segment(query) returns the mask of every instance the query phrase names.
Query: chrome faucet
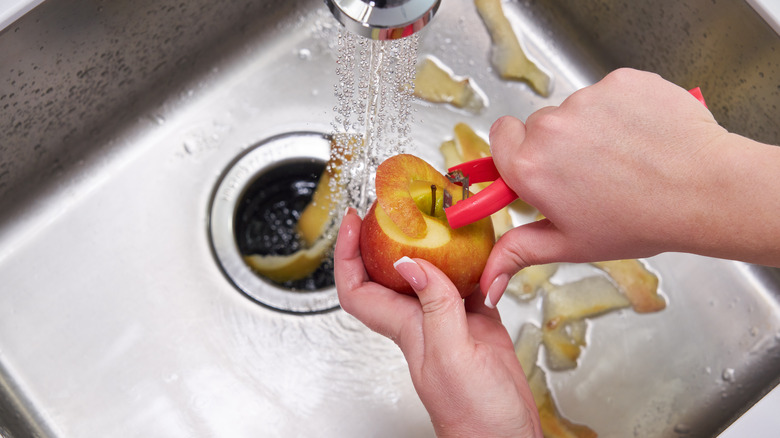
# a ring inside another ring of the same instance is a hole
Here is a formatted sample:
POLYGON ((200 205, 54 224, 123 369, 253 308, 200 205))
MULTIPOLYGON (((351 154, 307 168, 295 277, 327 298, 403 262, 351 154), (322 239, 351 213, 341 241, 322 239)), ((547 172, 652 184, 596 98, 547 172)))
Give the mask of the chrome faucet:
POLYGON ((337 20, 353 33, 376 40, 386 40, 403 38, 420 30, 429 22, 438 9, 441 0, 324 0, 337 20))

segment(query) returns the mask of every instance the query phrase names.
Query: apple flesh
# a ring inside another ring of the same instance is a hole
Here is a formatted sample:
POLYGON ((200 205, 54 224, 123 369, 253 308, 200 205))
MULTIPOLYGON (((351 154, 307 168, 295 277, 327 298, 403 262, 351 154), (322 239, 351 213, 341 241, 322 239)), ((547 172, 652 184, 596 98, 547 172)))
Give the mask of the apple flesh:
POLYGON ((368 274, 371 280, 400 293, 414 294, 413 288, 394 270, 393 263, 404 256, 424 259, 435 265, 447 275, 463 297, 470 295, 476 288, 490 252, 494 244, 494 233, 490 218, 486 218, 472 224, 453 230, 447 222, 443 209, 442 192, 446 189, 456 202, 462 198, 462 188, 453 183, 422 159, 409 154, 402 154, 388 158, 377 168, 376 179, 377 199, 367 213, 361 229, 360 244, 361 255, 368 274), (436 186, 435 193, 430 186, 436 186))

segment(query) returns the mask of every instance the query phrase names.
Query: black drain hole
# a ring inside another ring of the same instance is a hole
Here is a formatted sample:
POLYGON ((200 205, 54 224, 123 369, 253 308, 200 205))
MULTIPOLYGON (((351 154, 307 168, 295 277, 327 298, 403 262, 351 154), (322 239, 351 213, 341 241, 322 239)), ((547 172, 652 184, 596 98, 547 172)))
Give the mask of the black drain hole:
MULTIPOLYGON (((234 226, 236 242, 242 256, 255 254, 266 255, 289 255, 305 247, 297 233, 295 227, 302 212, 311 200, 319 179, 325 167, 325 162, 311 159, 295 160, 281 162, 273 168, 261 174, 248 186, 237 205, 234 220, 234 226)), ((287 289, 302 291, 314 291, 335 285, 332 257, 328 257, 315 272, 306 278, 281 283, 265 278, 264 279, 287 289)))

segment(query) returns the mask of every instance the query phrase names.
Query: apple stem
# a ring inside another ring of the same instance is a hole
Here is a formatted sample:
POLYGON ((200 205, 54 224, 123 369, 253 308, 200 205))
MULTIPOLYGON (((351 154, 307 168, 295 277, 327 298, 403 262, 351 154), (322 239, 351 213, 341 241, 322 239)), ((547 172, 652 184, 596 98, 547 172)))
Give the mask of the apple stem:
POLYGON ((432 184, 431 187, 432 198, 430 216, 435 216, 436 196, 436 185, 432 184))

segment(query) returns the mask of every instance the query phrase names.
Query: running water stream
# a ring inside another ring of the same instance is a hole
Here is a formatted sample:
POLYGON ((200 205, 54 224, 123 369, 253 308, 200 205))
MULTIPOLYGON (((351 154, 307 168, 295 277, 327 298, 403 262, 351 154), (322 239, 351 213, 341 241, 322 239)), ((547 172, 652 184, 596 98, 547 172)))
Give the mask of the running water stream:
POLYGON ((341 79, 335 86, 335 92, 338 102, 334 109, 336 114, 332 126, 335 140, 331 154, 341 161, 340 177, 331 180, 331 193, 338 194, 340 199, 334 203, 336 216, 341 215, 347 205, 356 208, 361 215, 365 214, 376 196, 374 184, 376 168, 383 160, 392 155, 407 152, 411 143, 412 109, 411 105, 417 57, 418 34, 395 40, 373 40, 355 35, 344 29, 340 29, 338 36, 337 76, 341 79))

